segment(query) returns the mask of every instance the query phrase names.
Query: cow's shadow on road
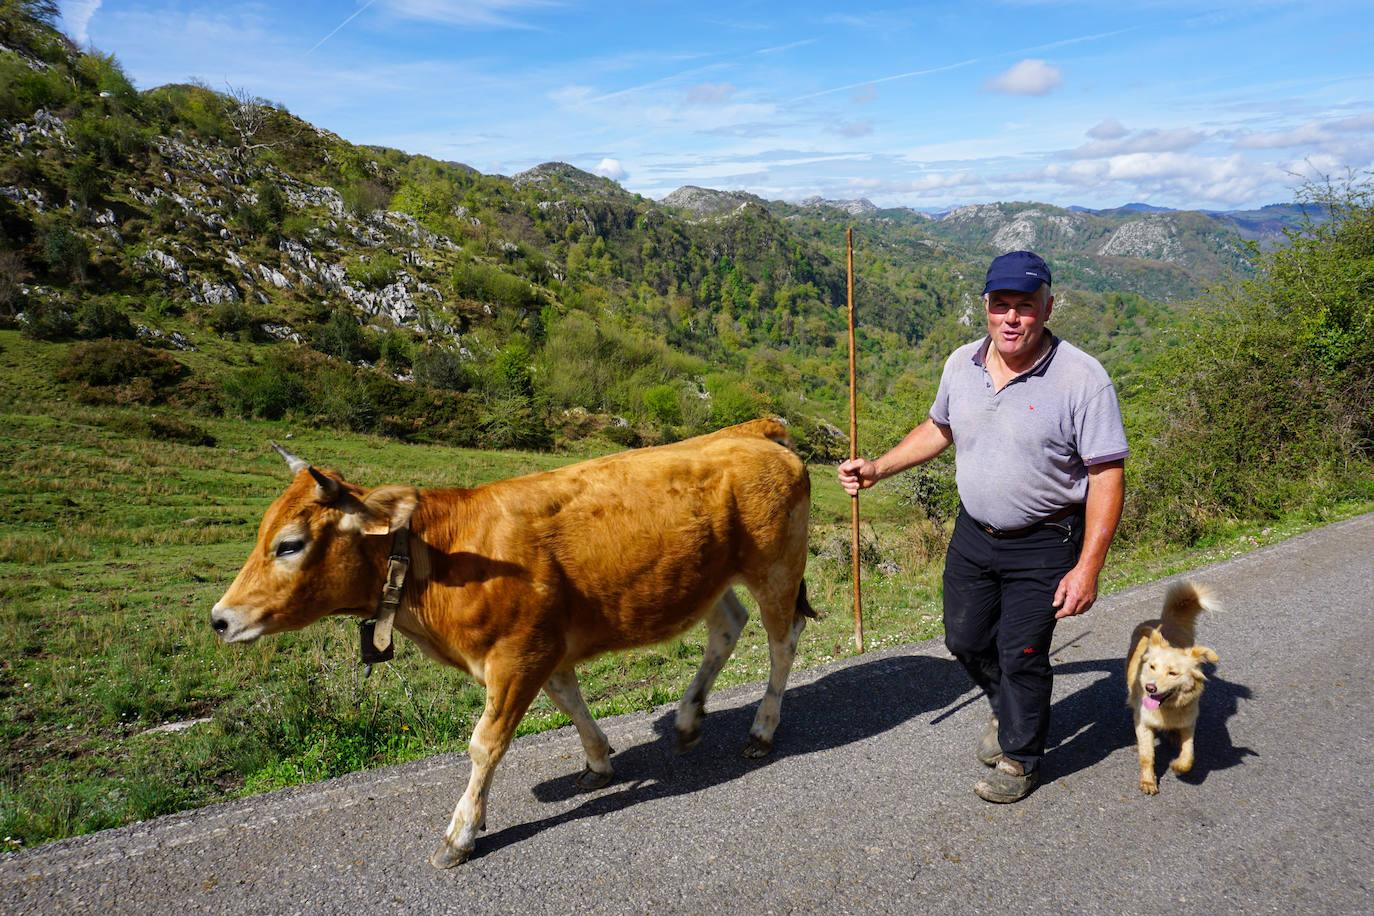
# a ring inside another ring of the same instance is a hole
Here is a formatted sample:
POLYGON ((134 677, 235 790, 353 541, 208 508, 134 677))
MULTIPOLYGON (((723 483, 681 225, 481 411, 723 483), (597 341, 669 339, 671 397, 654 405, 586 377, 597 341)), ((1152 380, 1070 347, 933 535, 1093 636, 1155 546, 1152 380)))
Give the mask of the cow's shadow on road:
MULTIPOLYGON (((1045 778, 1048 782, 1090 768, 1121 748, 1135 745, 1133 718, 1127 706, 1124 661, 1117 659, 1094 659, 1055 665, 1057 677, 1101 671, 1105 676, 1057 702, 1053 708, 1044 767, 1045 778)), ((1208 665, 1208 681, 1201 703, 1195 741, 1195 764, 1193 770, 1179 779, 1194 784, 1202 783, 1210 772, 1227 769, 1242 764, 1247 756, 1259 756, 1255 750, 1233 744, 1227 722, 1238 712, 1240 701, 1252 698, 1252 691, 1245 685, 1219 678, 1208 665)), ((1161 772, 1175 755, 1177 745, 1171 742, 1162 745, 1156 755, 1157 767, 1161 772)))
MULTIPOLYGON (((687 754, 677 754, 673 712, 664 713, 653 724, 658 739, 624 748, 612 758, 618 780, 605 790, 585 795, 585 802, 548 817, 503 828, 479 840, 475 858, 519 842, 564 823, 610 814, 652 800, 691 794, 744 776, 784 759, 818 752, 874 737, 917 717, 948 709, 932 725, 968 704, 982 704, 961 667, 954 660, 920 655, 884 658, 848 667, 786 691, 773 754, 761 760, 747 759, 740 754, 758 703, 754 702, 708 714, 699 745, 687 754)), ((1055 665, 1058 676, 1099 672, 1106 675, 1055 703, 1044 766, 1048 782, 1091 767, 1134 740, 1131 716, 1125 706, 1124 664, 1118 659, 1095 659, 1055 665)), ((1210 772, 1236 766, 1255 751, 1232 744, 1227 724, 1251 690, 1211 674, 1199 721, 1195 770, 1181 779, 1202 782, 1210 772)), ((536 784, 532 792, 540 801, 561 804, 580 796, 571 773, 536 784)), ((1160 753, 1161 766, 1172 755, 1160 753)))
MULTIPOLYGON (((756 710, 757 702, 709 713, 703 724, 701 742, 687 754, 677 754, 673 712, 663 714, 653 724, 659 738, 622 749, 611 758, 618 778, 607 790, 588 796, 582 804, 544 819, 511 826, 484 837, 478 842, 477 857, 529 838, 561 823, 609 814, 647 801, 689 794, 745 776, 784 759, 842 746, 881 734, 913 718, 945 708, 972 690, 965 674, 955 661, 927 656, 897 656, 846 667, 810 683, 790 687, 785 694, 773 754, 760 760, 746 759, 741 752, 756 710)), ((577 795, 571 774, 537 784, 532 791, 541 802, 564 802, 577 795)))

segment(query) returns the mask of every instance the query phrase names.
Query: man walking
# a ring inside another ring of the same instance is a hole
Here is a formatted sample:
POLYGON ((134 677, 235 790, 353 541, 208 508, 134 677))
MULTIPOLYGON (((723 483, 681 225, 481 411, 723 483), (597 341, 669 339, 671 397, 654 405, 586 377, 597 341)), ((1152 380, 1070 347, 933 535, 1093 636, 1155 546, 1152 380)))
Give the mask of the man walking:
POLYGON ((1046 327, 1054 304, 1049 266, 1035 253, 1017 250, 992 260, 983 292, 988 336, 958 349, 948 358, 929 417, 879 459, 853 458, 839 465, 839 483, 851 494, 930 459, 954 443, 960 506, 943 573, 945 644, 991 701, 992 717, 977 747, 977 759, 993 769, 973 787, 988 802, 1017 802, 1036 787, 1049 724, 1052 670, 1048 655, 1056 620, 1086 612, 1096 599, 1098 578, 1122 512, 1127 446, 1115 389, 1099 361, 1053 335, 1046 327))

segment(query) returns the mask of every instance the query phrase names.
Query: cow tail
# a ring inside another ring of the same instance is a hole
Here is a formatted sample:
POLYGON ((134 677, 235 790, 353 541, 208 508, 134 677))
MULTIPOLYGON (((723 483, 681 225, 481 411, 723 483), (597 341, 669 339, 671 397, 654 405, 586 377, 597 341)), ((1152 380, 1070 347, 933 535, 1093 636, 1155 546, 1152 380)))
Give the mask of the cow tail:
POLYGON ((798 593, 795 611, 796 615, 807 618, 814 619, 819 619, 819 615, 810 604, 807 598, 806 591, 806 584, 804 579, 802 579, 798 593))

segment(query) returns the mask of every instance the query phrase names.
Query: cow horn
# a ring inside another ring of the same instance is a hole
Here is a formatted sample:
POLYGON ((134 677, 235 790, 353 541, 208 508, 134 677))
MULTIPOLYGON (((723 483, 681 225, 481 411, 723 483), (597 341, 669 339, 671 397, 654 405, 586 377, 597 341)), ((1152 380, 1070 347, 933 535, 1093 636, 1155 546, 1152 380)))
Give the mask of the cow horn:
POLYGON ((288 464, 293 474, 309 467, 310 463, 287 451, 275 442, 271 440, 270 444, 285 460, 288 464))

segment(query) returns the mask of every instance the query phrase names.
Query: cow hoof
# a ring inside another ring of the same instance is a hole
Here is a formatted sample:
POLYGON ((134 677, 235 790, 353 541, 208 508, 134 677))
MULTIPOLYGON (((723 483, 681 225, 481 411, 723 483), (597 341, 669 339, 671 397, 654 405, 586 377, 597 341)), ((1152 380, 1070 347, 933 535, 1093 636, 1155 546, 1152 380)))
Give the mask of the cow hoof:
POLYGON ((600 773, 593 770, 588 766, 576 777, 575 781, 578 788, 584 791, 591 791, 603 788, 613 780, 613 773, 600 773))
POLYGON ((470 848, 464 850, 453 846, 445 839, 435 850, 430 858, 431 865, 439 869, 448 869, 464 863, 471 855, 474 849, 470 848))
POLYGON ((743 750, 743 755, 746 757, 756 759, 768 756, 773 751, 773 741, 752 735, 751 734, 743 750))
POLYGON ((686 753, 694 748, 700 742, 701 736, 701 729, 697 727, 688 732, 678 731, 676 747, 677 753, 681 754, 686 753))

